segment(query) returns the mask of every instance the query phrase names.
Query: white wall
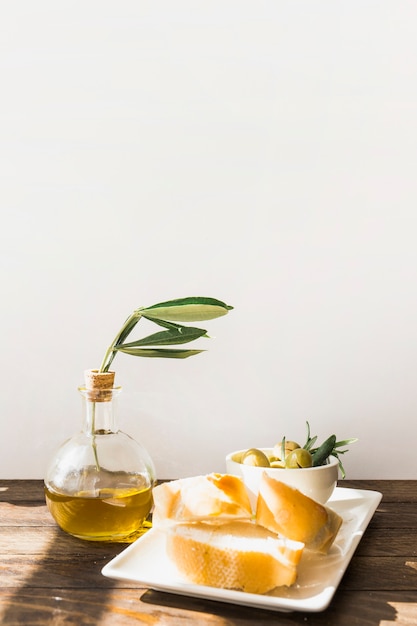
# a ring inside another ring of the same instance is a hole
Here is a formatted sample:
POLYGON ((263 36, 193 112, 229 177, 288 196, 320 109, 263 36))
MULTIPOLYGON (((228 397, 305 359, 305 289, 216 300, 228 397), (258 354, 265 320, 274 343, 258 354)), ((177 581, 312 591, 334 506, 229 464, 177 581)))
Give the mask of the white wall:
POLYGON ((303 440, 306 419, 321 439, 334 432, 339 438, 360 437, 344 460, 349 478, 416 478, 417 392, 417 193, 416 56, 417 4, 406 0, 299 0, 210 0, 119 0, 17 0, 0 4, 0 127, 2 395, 1 404, 0 478, 41 478, 54 447, 80 428, 81 408, 77 387, 86 368, 97 367, 109 342, 133 308, 173 297, 205 294, 225 300, 236 308, 226 317, 209 323, 209 352, 184 362, 137 359, 119 354, 114 365, 124 390, 120 406, 122 428, 142 441, 154 458, 160 478, 224 470, 224 454, 234 448, 273 444, 285 436, 303 440))

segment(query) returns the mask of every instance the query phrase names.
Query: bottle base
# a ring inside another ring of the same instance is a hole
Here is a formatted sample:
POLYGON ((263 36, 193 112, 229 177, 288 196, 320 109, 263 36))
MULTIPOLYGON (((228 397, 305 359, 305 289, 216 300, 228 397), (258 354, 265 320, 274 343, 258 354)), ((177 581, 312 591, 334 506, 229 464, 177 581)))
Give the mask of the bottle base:
POLYGON ((92 497, 84 492, 70 495, 65 495, 56 491, 45 485, 45 497, 48 508, 52 516, 60 528, 68 534, 80 539, 99 542, 131 542, 148 530, 151 525, 147 519, 152 507, 152 491, 150 487, 140 490, 123 490, 119 489, 103 490, 98 497, 92 497))
POLYGON ((120 535, 89 535, 77 534, 64 530, 66 529, 60 528, 65 532, 71 536, 78 539, 86 541, 96 542, 117 543, 132 543, 145 534, 152 528, 152 524, 149 520, 142 523, 141 527, 131 533, 127 535, 124 534, 120 535))

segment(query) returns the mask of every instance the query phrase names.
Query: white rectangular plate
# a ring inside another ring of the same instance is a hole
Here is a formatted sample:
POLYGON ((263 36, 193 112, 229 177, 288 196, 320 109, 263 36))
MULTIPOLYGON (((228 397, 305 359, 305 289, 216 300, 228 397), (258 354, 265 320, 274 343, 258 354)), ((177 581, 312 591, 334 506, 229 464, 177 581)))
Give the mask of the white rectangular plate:
POLYGON ((182 595, 278 611, 293 611, 318 612, 327 608, 358 545, 382 497, 381 492, 343 488, 338 487, 327 504, 343 517, 343 523, 335 542, 327 555, 314 555, 305 551, 300 562, 297 583, 290 588, 278 588, 268 594, 260 595, 193 584, 186 581, 166 555, 164 533, 157 529, 151 529, 106 565, 102 571, 104 576, 120 580, 134 581, 152 589, 182 595))

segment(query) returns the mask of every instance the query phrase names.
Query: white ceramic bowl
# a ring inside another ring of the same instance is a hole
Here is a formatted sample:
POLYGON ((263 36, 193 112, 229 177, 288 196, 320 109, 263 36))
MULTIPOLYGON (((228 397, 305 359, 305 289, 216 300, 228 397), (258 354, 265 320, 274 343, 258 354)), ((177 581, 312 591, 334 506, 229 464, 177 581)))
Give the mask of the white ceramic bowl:
MULTIPOLYGON (((227 473, 242 477, 253 505, 256 501, 260 480, 263 472, 267 472, 271 476, 284 483, 296 488, 306 495, 323 504, 330 498, 336 486, 339 475, 338 461, 336 457, 332 456, 328 458, 328 463, 322 466, 307 468, 287 469, 262 467, 246 465, 238 462, 238 460, 246 450, 240 450, 229 453, 226 457, 226 469, 227 473)), ((268 455, 272 455, 272 448, 258 448, 268 455)))

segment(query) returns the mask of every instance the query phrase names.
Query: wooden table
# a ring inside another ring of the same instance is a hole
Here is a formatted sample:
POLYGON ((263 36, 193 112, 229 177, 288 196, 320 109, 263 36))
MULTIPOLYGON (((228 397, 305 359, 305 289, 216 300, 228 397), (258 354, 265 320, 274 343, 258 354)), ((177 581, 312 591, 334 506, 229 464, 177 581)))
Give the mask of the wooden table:
POLYGON ((171 625, 244 626, 305 624, 334 626, 375 625, 380 626, 417 624, 417 481, 342 481, 341 486, 375 490, 383 493, 383 498, 348 568, 329 608, 321 613, 281 613, 189 598, 149 590, 140 585, 114 581, 101 575, 101 568, 124 548, 125 544, 109 544, 81 541, 67 535, 57 528, 46 508, 41 480, 0 480, 0 623, 5 625, 46 626, 74 625, 161 626, 171 625))

